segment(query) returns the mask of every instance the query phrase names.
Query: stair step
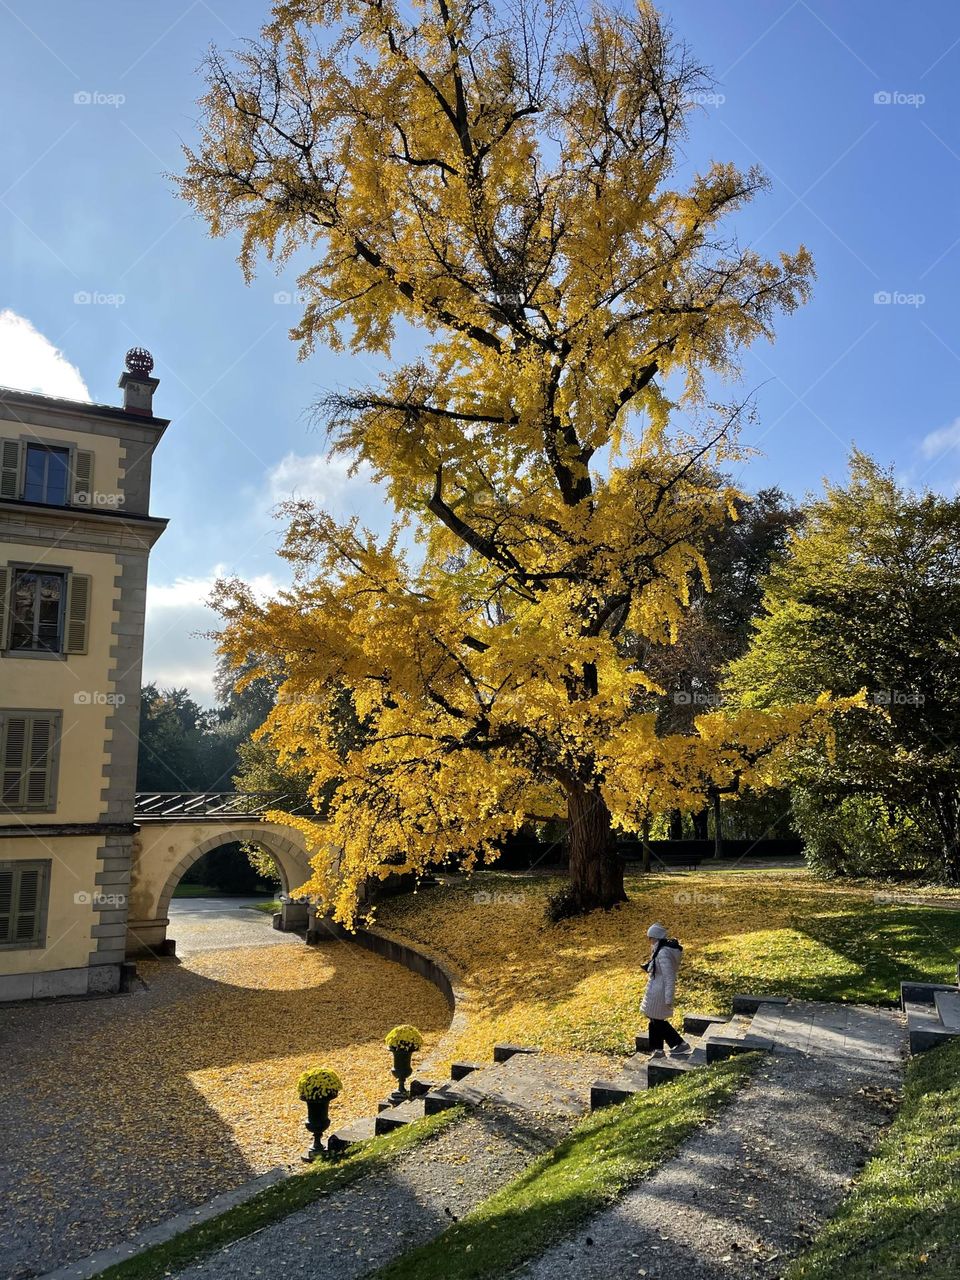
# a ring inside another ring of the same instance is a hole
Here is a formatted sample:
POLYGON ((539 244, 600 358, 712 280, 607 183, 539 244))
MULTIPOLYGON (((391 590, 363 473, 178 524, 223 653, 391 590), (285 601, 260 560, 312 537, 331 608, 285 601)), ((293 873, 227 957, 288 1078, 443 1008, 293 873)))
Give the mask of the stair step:
POLYGON ((652 1088, 677 1078, 684 1073, 707 1065, 708 1060, 704 1049, 698 1048, 691 1053, 677 1057, 666 1057, 662 1059, 648 1060, 646 1068, 648 1087, 652 1088))
POLYGON ((330 1153, 338 1155, 354 1144, 368 1141, 374 1137, 376 1132, 374 1118, 368 1117, 353 1122, 333 1132, 328 1139, 327 1146, 330 1153))
POLYGON ((723 1015, 711 1015, 688 1013, 683 1016, 683 1030, 685 1035, 702 1036, 713 1026, 726 1025, 730 1019, 723 1015))
POLYGON ((482 1069, 485 1064, 465 1061, 459 1061, 451 1063, 450 1072, 450 1078, 454 1081, 458 1081, 475 1071, 482 1069))
POLYGON ((646 1055, 638 1054, 626 1059, 623 1070, 616 1075, 607 1079, 598 1079, 591 1084, 590 1103, 591 1111, 622 1102, 637 1093, 646 1090, 648 1086, 646 1055))
POLYGON ((771 1051, 775 1045, 773 1041, 764 1037, 747 1034, 742 1036, 714 1036, 706 1042, 706 1060, 708 1064, 722 1061, 739 1054, 755 1051, 771 1051))
POLYGON ((540 1048, 500 1042, 494 1045, 493 1054, 494 1063, 503 1064, 516 1055, 537 1055, 540 1048))
MULTIPOLYGON (((426 1095, 423 1100, 424 1114, 428 1116, 438 1114, 443 1110, 450 1109, 469 1100, 460 1093, 456 1096, 451 1096, 448 1085, 441 1085, 426 1095)), ((482 1100, 478 1094, 476 1101, 482 1100)))
POLYGON ((733 996, 732 1007, 734 1014, 755 1014, 762 1004, 775 1005, 786 1005, 789 1000, 788 996, 741 994, 733 996))
POLYGON ((386 1134, 422 1118, 425 1114, 425 1099, 409 1100, 380 1112, 375 1119, 375 1133, 379 1135, 386 1134))
POLYGON ((417 1077, 412 1077, 408 1083, 408 1088, 411 1098, 419 1098, 424 1096, 436 1087, 437 1082, 431 1081, 427 1081, 417 1077))

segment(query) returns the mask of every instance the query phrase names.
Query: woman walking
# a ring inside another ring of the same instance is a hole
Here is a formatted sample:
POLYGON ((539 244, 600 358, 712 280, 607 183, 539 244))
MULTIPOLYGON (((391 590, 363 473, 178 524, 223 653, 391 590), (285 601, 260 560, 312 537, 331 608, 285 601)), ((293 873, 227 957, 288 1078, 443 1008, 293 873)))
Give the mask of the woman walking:
POLYGON ((664 1058, 664 1041, 669 1045, 674 1056, 689 1053, 692 1048, 668 1021, 674 1015, 674 998, 676 978, 682 959, 683 948, 676 939, 669 939, 666 928, 655 922, 646 932, 651 941, 651 959, 642 965, 648 976, 648 984, 641 1003, 641 1012, 649 1018, 649 1044, 652 1058, 664 1058))

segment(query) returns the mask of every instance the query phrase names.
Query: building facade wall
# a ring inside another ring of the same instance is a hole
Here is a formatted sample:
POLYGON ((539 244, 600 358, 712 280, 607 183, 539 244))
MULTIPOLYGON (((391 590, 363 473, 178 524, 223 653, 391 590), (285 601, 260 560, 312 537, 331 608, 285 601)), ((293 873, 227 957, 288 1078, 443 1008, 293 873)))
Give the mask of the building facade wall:
POLYGON ((111 991, 118 989, 128 921, 148 553, 166 523, 149 517, 150 458, 166 424, 161 420, 0 390, 0 440, 35 441, 94 455, 89 498, 60 507, 17 499, 0 501, 0 566, 35 565, 89 576, 90 589, 85 652, 46 654, 0 651, 0 711, 59 712, 60 733, 56 747, 54 806, 43 811, 15 812, 0 805, 0 870, 24 863, 47 863, 43 935, 39 945, 0 945, 0 1000, 111 991))

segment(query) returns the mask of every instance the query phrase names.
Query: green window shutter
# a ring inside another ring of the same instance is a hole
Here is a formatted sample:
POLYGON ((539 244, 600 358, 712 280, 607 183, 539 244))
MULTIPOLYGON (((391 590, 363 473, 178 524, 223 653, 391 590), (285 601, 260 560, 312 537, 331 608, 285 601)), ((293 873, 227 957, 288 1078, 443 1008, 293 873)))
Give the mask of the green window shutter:
POLYGON ((51 803, 53 752, 55 742, 55 723, 51 717, 31 716, 29 748, 26 756, 24 786, 24 806, 29 809, 41 809, 49 807, 51 803))
POLYGON ((20 463, 21 441, 7 439, 0 441, 0 498, 9 499, 16 499, 20 497, 20 463))
POLYGON ((0 945, 18 947, 37 945, 43 941, 49 878, 47 862, 10 862, 0 868, 0 945))
POLYGON ((18 809, 22 807, 23 801, 29 727, 29 719, 25 716, 7 714, 3 725, 2 742, 2 771, 0 771, 0 803, 9 808, 18 809))
POLYGON ((13 919, 13 906, 14 874, 12 869, 2 868, 0 872, 0 943, 11 941, 11 927, 13 919))
POLYGON ((78 450, 74 453, 72 484, 72 504, 92 506, 94 453, 90 451, 78 450))
POLYGON ((48 809, 54 804, 53 785, 55 754, 57 744, 58 718, 55 714, 18 714, 7 712, 4 717, 2 737, 2 766, 0 770, 0 803, 10 810, 19 811, 48 809))
POLYGON ((41 891, 41 868, 36 866, 18 868, 15 922, 12 931, 12 941, 23 943, 33 942, 38 939, 42 896, 41 891))
POLYGON ((12 577, 9 568, 0 565, 0 650, 5 649, 9 641, 11 621, 11 609, 10 592, 12 577))
POLYGON ((90 608, 91 580, 89 575, 71 573, 68 578, 67 587, 63 652, 69 654, 82 654, 87 652, 90 608))

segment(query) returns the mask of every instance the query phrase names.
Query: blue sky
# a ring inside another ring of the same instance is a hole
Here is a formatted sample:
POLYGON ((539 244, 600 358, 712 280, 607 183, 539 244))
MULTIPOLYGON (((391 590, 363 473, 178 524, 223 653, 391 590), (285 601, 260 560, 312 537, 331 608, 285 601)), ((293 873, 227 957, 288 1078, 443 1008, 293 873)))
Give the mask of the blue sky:
MULTIPOLYGON (((83 382, 93 400, 119 403, 116 384, 128 346, 145 344, 156 356, 157 412, 173 421, 155 459, 153 512, 171 519, 153 554, 144 677, 185 685, 209 702, 212 652, 194 633, 214 623, 203 602, 217 573, 237 573, 266 587, 284 574, 273 553, 279 532, 269 507, 292 492, 317 496, 339 514, 355 511, 376 525, 383 506, 367 482, 327 463, 305 411, 326 390, 367 380, 372 369, 348 356, 322 352, 301 364, 287 335, 297 308, 274 297, 296 290, 291 271, 276 277, 269 266, 247 287, 235 262, 236 242, 210 239, 163 175, 180 167, 180 143, 194 139, 200 60, 211 42, 228 49, 258 32, 267 5, 251 0, 169 0, 159 6, 128 0, 0 0, 0 238, 0 311, 17 316, 0 329, 0 381, 70 395, 83 382)), ((743 474, 748 487, 776 483, 797 496, 842 473, 852 440, 913 481, 954 493, 960 478, 960 144, 960 4, 940 0, 909 7, 891 0, 668 0, 660 5, 701 62, 714 68, 717 95, 695 117, 687 158, 697 167, 712 158, 763 165, 773 184, 735 223, 741 239, 770 254, 806 243, 819 273, 812 303, 780 324, 777 344, 755 346, 744 357, 743 389, 755 390, 759 419, 750 436, 764 452, 743 474)))

